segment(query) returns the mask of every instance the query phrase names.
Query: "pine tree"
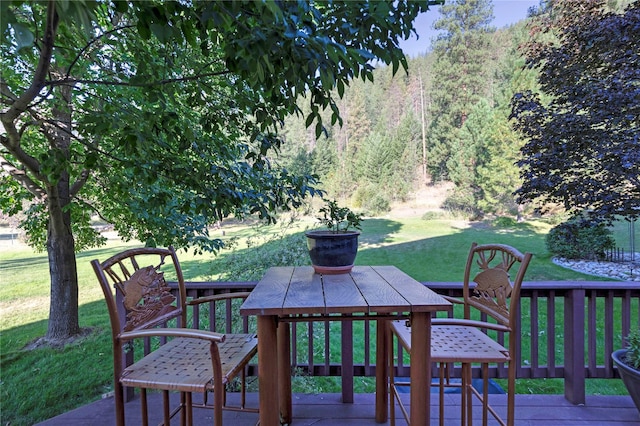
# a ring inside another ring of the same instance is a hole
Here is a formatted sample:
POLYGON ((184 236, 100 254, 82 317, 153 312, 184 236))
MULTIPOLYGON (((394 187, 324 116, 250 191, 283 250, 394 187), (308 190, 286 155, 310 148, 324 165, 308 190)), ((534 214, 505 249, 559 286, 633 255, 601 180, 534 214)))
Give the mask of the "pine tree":
POLYGON ((448 177, 451 171, 447 164, 452 151, 453 144, 459 137, 459 132, 474 106, 489 90, 486 66, 485 65, 491 49, 491 34, 494 30, 490 25, 493 18, 493 8, 490 0, 455 0, 440 7, 442 17, 434 23, 435 28, 445 32, 437 38, 434 48, 436 59, 433 73, 439 77, 432 93, 433 105, 433 120, 430 131, 432 138, 430 150, 430 168, 435 178, 443 179, 448 177))

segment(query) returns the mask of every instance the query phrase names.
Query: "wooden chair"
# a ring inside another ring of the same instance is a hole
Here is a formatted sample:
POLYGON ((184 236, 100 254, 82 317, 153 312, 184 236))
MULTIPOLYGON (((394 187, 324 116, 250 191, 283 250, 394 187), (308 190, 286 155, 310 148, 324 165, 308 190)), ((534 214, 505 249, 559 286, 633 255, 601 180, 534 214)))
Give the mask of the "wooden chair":
MULTIPOLYGON (((511 246, 497 244, 480 245, 473 243, 467 259, 464 276, 462 299, 444 297, 451 301, 463 305, 464 318, 433 318, 431 332, 431 361, 438 364, 439 382, 440 425, 444 425, 444 391, 446 387, 461 386, 461 424, 472 424, 472 399, 474 395, 482 402, 483 425, 487 425, 489 412, 502 425, 514 426, 516 363, 512 362, 519 340, 516 330, 519 319, 519 298, 522 281, 532 255, 528 253, 523 254, 511 246), (508 363, 507 418, 506 423, 489 404, 488 387, 489 380, 488 371, 489 363, 508 363), (482 364, 483 393, 478 392, 472 385, 472 363, 482 364), (454 384, 450 379, 455 364, 461 364, 461 384, 454 384), (508 349, 489 335, 499 335, 501 343, 508 335, 508 349), (512 269, 516 276, 512 282, 510 276, 512 269)), ((401 404, 398 388, 408 384, 396 382, 394 377, 393 358, 391 353, 390 360, 390 406, 391 424, 394 424, 396 399, 405 418, 409 422, 407 411, 401 404)), ((411 325, 404 321, 391 321, 391 339, 394 335, 406 351, 411 352, 411 325)))
POLYGON ((163 390, 163 422, 168 425, 171 419, 177 412, 181 413, 181 424, 193 424, 192 407, 214 408, 214 425, 222 425, 222 409, 258 410, 244 406, 245 385, 244 380, 245 368, 257 352, 257 339, 255 334, 223 334, 211 331, 187 328, 187 305, 196 305, 226 298, 246 298, 249 293, 232 293, 187 301, 183 274, 174 248, 135 248, 124 251, 102 262, 94 259, 91 263, 104 293, 110 317, 113 346, 114 387, 117 425, 125 425, 125 388, 140 388, 143 424, 148 423, 147 389, 163 390), (227 407, 226 402, 226 384, 241 374, 242 400, 240 407, 227 407), (180 404, 172 411, 169 406, 169 391, 180 391, 180 404), (173 295, 164 277, 165 272, 178 282, 177 297, 173 295), (204 403, 194 404, 191 397, 193 392, 202 393, 204 403), (143 344, 145 356, 134 356, 134 348, 140 348, 143 344), (207 394, 213 391, 213 404, 208 403, 207 394))

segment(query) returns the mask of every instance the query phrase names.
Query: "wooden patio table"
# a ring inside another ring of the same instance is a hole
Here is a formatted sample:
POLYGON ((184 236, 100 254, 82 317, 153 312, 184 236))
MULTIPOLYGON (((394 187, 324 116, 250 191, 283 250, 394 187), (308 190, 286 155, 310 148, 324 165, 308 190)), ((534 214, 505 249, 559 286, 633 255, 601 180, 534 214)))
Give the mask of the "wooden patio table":
POLYGON ((388 352, 388 320, 409 317, 414 330, 423 328, 424 332, 412 332, 410 414, 414 425, 428 425, 430 417, 430 346, 431 312, 451 309, 450 303, 394 266, 356 266, 350 273, 332 275, 315 273, 312 267, 275 267, 268 270, 239 310, 242 315, 256 315, 258 332, 258 361, 260 426, 275 426, 281 423, 290 424, 292 420, 291 371, 290 360, 290 322, 331 320, 335 321, 376 320, 377 329, 376 348, 376 422, 386 422, 388 415, 388 391, 387 384, 388 352))

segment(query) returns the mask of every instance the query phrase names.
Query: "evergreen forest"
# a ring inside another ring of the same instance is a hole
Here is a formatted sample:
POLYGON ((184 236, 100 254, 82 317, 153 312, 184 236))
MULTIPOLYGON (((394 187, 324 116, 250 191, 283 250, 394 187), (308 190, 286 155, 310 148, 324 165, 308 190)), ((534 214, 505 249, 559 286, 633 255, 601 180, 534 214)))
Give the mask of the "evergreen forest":
MULTIPOLYGON (((437 12, 439 16, 433 25, 441 34, 430 42, 431 48, 423 55, 408 59, 408 72, 393 74, 392 67, 380 66, 374 72, 374 82, 355 80, 345 90, 339 106, 342 120, 320 130, 294 117, 286 121, 284 128, 284 143, 277 161, 293 172, 317 174, 328 195, 370 214, 380 214, 389 210, 393 203, 405 201, 412 192, 437 183, 448 182, 452 184, 443 207, 472 219, 493 214, 520 218, 534 209, 516 202, 515 192, 522 184, 518 163, 526 139, 510 119, 514 94, 530 91, 539 93, 538 70, 527 66, 522 47, 538 36, 528 23, 536 16, 544 16, 544 3, 525 20, 501 29, 493 27, 493 4, 491 0, 446 2, 437 12)), ((621 11, 628 2, 609 2, 609 8, 621 11)), ((331 111, 319 111, 327 117, 323 122, 328 124, 331 111)), ((308 114, 310 108, 301 103, 300 108, 308 114)))

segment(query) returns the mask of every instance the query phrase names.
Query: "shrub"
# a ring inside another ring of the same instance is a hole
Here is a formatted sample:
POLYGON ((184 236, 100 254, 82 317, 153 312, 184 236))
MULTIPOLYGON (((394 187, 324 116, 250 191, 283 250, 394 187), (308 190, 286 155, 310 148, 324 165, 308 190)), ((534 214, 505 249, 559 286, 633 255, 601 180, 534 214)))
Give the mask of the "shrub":
POLYGON ((352 198, 353 204, 372 215, 376 215, 388 212, 390 211, 390 200, 387 195, 374 185, 366 185, 368 186, 358 188, 352 198))
POLYGON ((517 226, 518 224, 516 220, 510 217, 501 216, 496 218, 492 221, 492 226, 499 228, 511 228, 517 226))
POLYGON ((605 259, 607 249, 611 249, 615 247, 615 242, 613 238, 611 230, 602 224, 597 224, 586 220, 574 219, 563 223, 551 229, 546 238, 546 244, 548 249, 553 255, 565 258, 572 259, 601 260, 605 259))
POLYGON ((431 220, 435 220, 442 219, 446 216, 443 212, 437 211, 427 211, 422 215, 421 219, 426 221, 431 220))
POLYGON ((443 208, 448 209, 459 211, 463 211, 472 212, 476 210, 475 205, 476 205, 476 201, 472 192, 470 191, 465 191, 457 188, 450 193, 446 199, 443 204, 443 208))
POLYGON ((447 198, 443 203, 442 207, 446 210, 452 211, 458 216, 467 218, 470 220, 478 220, 482 218, 482 212, 476 208, 476 199, 473 193, 469 190, 457 189, 457 187, 454 191, 450 192, 447 198))
POLYGON ((426 221, 433 220, 455 220, 468 221, 472 220, 473 214, 472 212, 458 210, 446 209, 444 210, 428 211, 424 213, 421 217, 421 219, 426 221))
POLYGON ((378 214, 385 213, 390 211, 390 203, 388 198, 383 194, 375 194, 368 202, 364 203, 364 207, 378 214))

